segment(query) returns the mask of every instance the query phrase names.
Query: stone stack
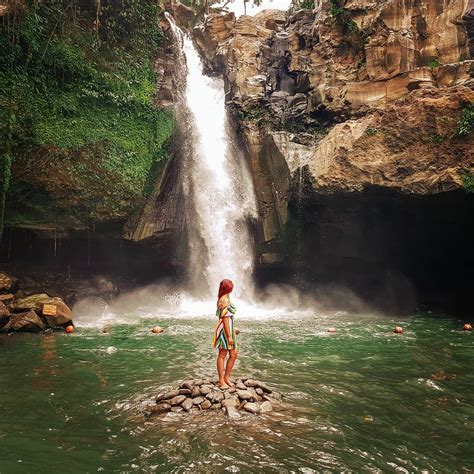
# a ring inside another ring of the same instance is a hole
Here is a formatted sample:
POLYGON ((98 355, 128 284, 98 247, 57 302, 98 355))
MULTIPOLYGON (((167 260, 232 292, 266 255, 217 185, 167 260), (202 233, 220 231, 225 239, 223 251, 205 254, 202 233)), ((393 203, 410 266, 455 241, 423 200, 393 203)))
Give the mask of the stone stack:
POLYGON ((21 332, 40 332, 50 328, 60 329, 72 324, 72 311, 60 297, 51 297, 45 293, 33 294, 26 296, 24 291, 18 287, 18 279, 4 272, 0 272, 0 333, 21 332), (49 306, 45 311, 45 305, 49 306))
POLYGON ((227 389, 222 389, 218 386, 217 379, 195 379, 183 381, 177 389, 169 390, 162 393, 156 398, 156 404, 148 407, 145 413, 148 416, 170 412, 186 414, 195 414, 205 411, 225 412, 230 418, 239 419, 241 410, 254 414, 262 414, 272 412, 274 407, 281 404, 281 394, 272 390, 266 383, 247 377, 241 377, 234 380, 234 386, 227 389))

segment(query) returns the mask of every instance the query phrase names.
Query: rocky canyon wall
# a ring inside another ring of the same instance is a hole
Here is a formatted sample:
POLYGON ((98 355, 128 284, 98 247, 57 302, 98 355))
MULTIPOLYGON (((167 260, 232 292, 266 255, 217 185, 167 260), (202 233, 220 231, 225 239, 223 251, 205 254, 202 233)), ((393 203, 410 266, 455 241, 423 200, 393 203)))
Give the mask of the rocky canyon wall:
POLYGON ((466 258, 450 244, 456 232, 474 238, 472 222, 473 195, 467 192, 474 172, 471 126, 474 95, 472 78, 473 2, 466 0, 320 1, 316 8, 287 11, 267 10, 252 17, 223 12, 211 13, 193 33, 210 74, 221 74, 225 81, 227 103, 238 123, 254 176, 260 211, 259 256, 262 272, 280 267, 283 273, 298 275, 298 251, 308 263, 302 273, 305 279, 342 281, 362 291, 367 271, 384 282, 390 272, 422 292, 420 282, 426 275, 420 269, 418 246, 426 240, 420 235, 417 244, 409 234, 438 234, 439 239, 433 239, 431 257, 425 254, 427 267, 437 261, 442 271, 461 275, 459 281, 469 277, 463 270, 466 258), (440 256, 448 247, 451 251, 449 266, 440 256), (457 214, 455 226, 449 217, 457 214))

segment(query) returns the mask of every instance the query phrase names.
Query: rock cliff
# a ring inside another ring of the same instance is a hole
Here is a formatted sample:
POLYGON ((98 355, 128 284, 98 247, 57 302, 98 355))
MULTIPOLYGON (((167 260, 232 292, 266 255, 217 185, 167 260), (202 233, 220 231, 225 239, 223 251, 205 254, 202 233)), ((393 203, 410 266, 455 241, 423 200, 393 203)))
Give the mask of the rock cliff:
POLYGON ((238 118, 253 168, 259 196, 264 242, 279 237, 288 219, 288 206, 295 178, 304 181, 307 194, 362 191, 369 186, 381 186, 402 192, 426 195, 463 188, 463 177, 473 174, 472 135, 459 133, 464 114, 474 99, 472 75, 473 62, 470 58, 472 46, 473 4, 467 0, 433 1, 386 0, 382 2, 347 0, 343 3, 324 1, 314 10, 300 10, 290 13, 270 9, 251 17, 219 12, 208 16, 203 25, 194 30, 196 43, 200 48, 209 70, 224 76, 228 103, 238 118))
POLYGON ((470 192, 474 171, 472 126, 473 120, 473 1, 464 0, 381 0, 319 0, 313 9, 299 9, 296 1, 290 12, 266 10, 253 17, 214 12, 192 31, 209 73, 224 76, 227 105, 236 118, 253 173, 259 205, 259 271, 267 281, 279 274, 301 287, 330 289, 319 294, 323 300, 341 285, 376 306, 397 311, 411 311, 418 301, 463 306, 470 276, 467 267, 473 262, 466 251, 474 235, 472 220, 474 197, 470 192))

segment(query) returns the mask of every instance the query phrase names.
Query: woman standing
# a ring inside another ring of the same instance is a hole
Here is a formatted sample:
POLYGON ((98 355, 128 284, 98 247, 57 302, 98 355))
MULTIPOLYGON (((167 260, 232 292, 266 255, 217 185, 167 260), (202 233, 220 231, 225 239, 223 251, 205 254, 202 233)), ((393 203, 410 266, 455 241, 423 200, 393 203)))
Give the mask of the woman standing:
POLYGON ((221 281, 219 288, 216 315, 219 319, 214 334, 214 347, 220 349, 217 360, 218 382, 220 387, 225 389, 233 386, 230 378, 231 372, 233 368, 238 354, 235 336, 234 321, 233 319, 237 309, 231 304, 229 296, 233 289, 233 284, 231 280, 225 279, 221 281), (229 355, 227 362, 224 369, 225 360, 227 355, 229 355))

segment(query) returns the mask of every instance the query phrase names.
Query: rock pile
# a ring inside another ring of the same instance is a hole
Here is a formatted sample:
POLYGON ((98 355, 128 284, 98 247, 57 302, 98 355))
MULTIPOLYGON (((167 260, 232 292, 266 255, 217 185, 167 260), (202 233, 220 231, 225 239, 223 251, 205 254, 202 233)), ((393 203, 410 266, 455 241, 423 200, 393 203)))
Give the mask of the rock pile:
POLYGON ((26 296, 23 290, 18 288, 18 279, 4 272, 0 272, 0 333, 19 332, 38 332, 43 331, 49 328, 64 328, 72 323, 72 311, 60 297, 50 297, 47 293, 34 294, 26 296))
POLYGON ((177 389, 166 391, 157 396, 156 404, 148 406, 145 415, 149 416, 171 412, 189 414, 195 414, 204 410, 213 411, 223 411, 231 418, 236 419, 241 417, 239 411, 243 410, 253 414, 260 414, 272 412, 275 406, 281 404, 281 395, 273 390, 266 384, 248 377, 241 377, 234 380, 235 386, 227 389, 222 389, 218 386, 217 379, 195 379, 183 381, 177 389))

